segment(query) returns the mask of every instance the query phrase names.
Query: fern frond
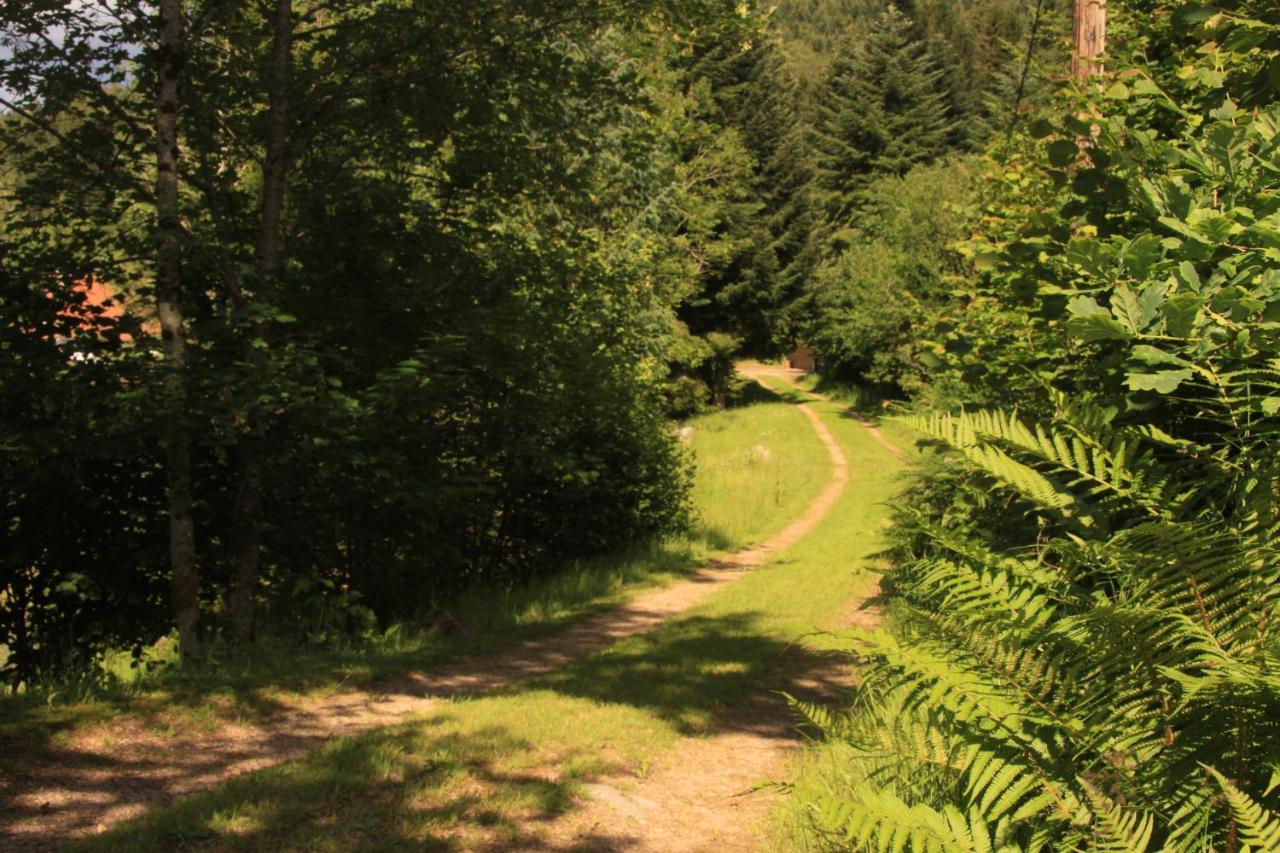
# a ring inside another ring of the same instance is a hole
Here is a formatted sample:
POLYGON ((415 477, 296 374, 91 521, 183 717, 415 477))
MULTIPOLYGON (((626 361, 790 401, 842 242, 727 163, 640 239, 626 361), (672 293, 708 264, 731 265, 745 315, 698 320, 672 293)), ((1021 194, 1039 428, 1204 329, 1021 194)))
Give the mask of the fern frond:
POLYGON ((990 567, 983 571, 967 564, 959 564, 943 560, 935 560, 922 565, 921 583, 942 598, 940 610, 951 618, 990 624, 1004 622, 1016 631, 1027 632, 1041 628, 1053 619, 1056 609, 1054 602, 1045 591, 1024 580, 998 568, 990 567))
POLYGON ((1020 762, 1012 761, 998 753, 973 746, 968 763, 967 786, 970 808, 975 808, 989 821, 1007 820, 1017 823, 1035 816, 1054 817, 1055 809, 1062 818, 1059 798, 1045 788, 1041 771, 1020 762))
POLYGON ((829 737, 838 737, 846 727, 848 716, 844 714, 836 712, 825 705, 799 700, 785 691, 782 695, 793 712, 797 714, 806 722, 815 729, 829 737))
POLYGON ((1233 531, 1211 530, 1199 525, 1153 522, 1137 526, 1116 535, 1108 545, 1109 557, 1123 564, 1123 572, 1139 581, 1130 594, 1145 606, 1164 608, 1198 621, 1205 630, 1227 644, 1256 629, 1259 615, 1280 603, 1280 562, 1269 547, 1250 547, 1233 531))
POLYGON ((1090 784, 1081 780, 1095 816, 1091 848, 1106 853, 1147 853, 1155 827, 1154 817, 1149 813, 1126 809, 1116 804, 1090 784))
POLYGON ((910 804, 892 792, 862 784, 853 790, 848 800, 829 800, 819 806, 819 821, 827 827, 837 829, 849 846, 872 851, 910 851, 916 853, 1011 853, 1021 849, 992 828, 975 810, 966 815, 951 805, 938 810, 923 804, 910 804))
POLYGON ((902 419, 908 426, 950 446, 987 475, 1011 488, 1040 508, 1052 511, 1085 527, 1093 526, 1097 520, 1095 511, 1064 485, 1054 481, 1034 468, 1015 459, 1003 450, 984 439, 986 429, 999 424, 1007 433, 1034 444, 1037 439, 1019 422, 1003 423, 989 413, 951 415, 936 413, 926 416, 913 416, 902 419))
POLYGON ((1280 850, 1280 817, 1276 816, 1238 788, 1228 779, 1212 767, 1205 767, 1207 771, 1217 782, 1237 824, 1240 839, 1252 847, 1260 851, 1271 851, 1280 850))
POLYGON ((981 448, 1003 448, 1013 452, 1055 486, 1067 490, 1079 506, 1090 509, 1092 517, 1076 509, 1075 516, 1096 521, 1104 503, 1118 502, 1117 508, 1136 509, 1151 517, 1166 517, 1180 513, 1187 495, 1178 493, 1170 467, 1142 446, 1148 443, 1171 446, 1184 453, 1197 446, 1161 433, 1128 428, 1115 430, 1098 423, 1083 427, 1073 423, 1049 428, 1042 424, 1026 425, 1015 414, 986 410, 956 414, 937 414, 904 418, 912 427, 956 449, 988 473, 1015 488, 1046 509, 1058 509, 1066 500, 1060 495, 1056 502, 1045 502, 1044 485, 1021 472, 1018 479, 1010 479, 1008 462, 994 463, 981 448))

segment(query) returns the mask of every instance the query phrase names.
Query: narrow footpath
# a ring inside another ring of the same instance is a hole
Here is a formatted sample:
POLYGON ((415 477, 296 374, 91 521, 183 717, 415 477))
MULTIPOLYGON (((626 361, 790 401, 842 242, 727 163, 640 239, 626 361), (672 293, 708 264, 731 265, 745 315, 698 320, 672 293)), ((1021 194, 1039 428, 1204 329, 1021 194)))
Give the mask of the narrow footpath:
MULTIPOLYGON (((769 818, 781 798, 771 783, 788 778, 788 763, 804 739, 784 694, 809 702, 834 702, 850 682, 850 666, 842 655, 809 656, 801 666, 785 659, 742 706, 725 710, 713 735, 685 737, 675 747, 667 749, 643 780, 622 776, 586 785, 586 801, 552 826, 557 850, 623 850, 638 853, 680 853, 760 850, 769 846, 769 818)), ((799 404, 828 448, 833 464, 832 483, 800 522, 806 532, 818 526, 850 483, 849 461, 839 444, 812 405, 799 404)), ((853 420, 896 460, 904 453, 871 423, 823 395, 804 390, 804 395, 840 408, 842 416, 853 420)), ((739 371, 768 387, 771 380, 793 385, 797 372, 774 366, 753 366, 739 371)), ((865 598, 847 602, 842 627, 874 628, 875 614, 862 608, 865 598)), ((852 554, 845 557, 845 571, 857 571, 852 554)), ((870 589, 876 589, 877 577, 870 579, 870 589)), ((788 540, 788 547, 797 543, 799 536, 788 540)))
MULTIPOLYGON (((397 723, 455 697, 483 694, 552 672, 626 638, 649 631, 696 606, 796 544, 824 520, 844 494, 850 479, 849 464, 839 442, 811 405, 797 403, 830 454, 830 481, 802 515, 769 540, 706 566, 685 580, 638 595, 622 606, 583 621, 552 636, 497 653, 454 661, 364 690, 351 690, 321 698, 287 702, 254 723, 220 723, 203 733, 169 736, 129 719, 72 738, 38 766, 7 768, 0 785, 0 849, 53 849, 242 774, 295 759, 333 739, 397 723)), ((832 659, 826 672, 790 672, 762 688, 752 700, 726 714, 714 737, 691 738, 662 756, 643 785, 626 790, 616 779, 586 785, 587 801, 548 828, 550 836, 579 849, 589 834, 591 849, 665 850, 754 849, 754 830, 767 798, 737 796, 778 771, 797 741, 789 712, 774 690, 829 690, 843 668, 832 659)), ((785 375, 781 370, 753 370, 747 374, 757 380, 785 375)))

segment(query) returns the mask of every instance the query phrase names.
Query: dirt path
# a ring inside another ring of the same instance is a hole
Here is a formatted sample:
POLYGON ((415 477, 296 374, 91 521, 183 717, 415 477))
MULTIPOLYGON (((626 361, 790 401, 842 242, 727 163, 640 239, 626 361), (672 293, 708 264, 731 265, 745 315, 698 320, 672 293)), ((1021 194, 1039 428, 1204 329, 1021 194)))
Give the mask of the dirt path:
MULTIPOLYGON (((488 692, 521 679, 549 672, 623 638, 644 632, 699 603, 811 531, 829 512, 848 484, 848 465, 837 441, 810 406, 798 404, 829 452, 832 465, 830 482, 800 517, 766 542, 713 563, 684 581, 638 595, 626 604, 542 640, 527 642, 501 653, 458 660, 365 690, 353 690, 325 697, 282 702, 251 724, 218 722, 204 732, 169 735, 142 720, 127 716, 75 734, 38 765, 4 767, 0 782, 0 849, 50 849, 249 771, 293 759, 331 739, 388 725, 430 709, 440 698, 488 692)), ((765 771, 779 753, 763 742, 791 725, 779 700, 765 697, 742 708, 740 724, 729 721, 732 731, 703 745, 691 745, 689 755, 681 759, 686 767, 713 767, 723 782, 715 790, 738 792, 742 780, 765 771), (701 749, 712 749, 718 754, 698 756, 701 749), (741 755, 727 762, 727 752, 741 755), (734 749, 732 737, 743 738, 734 749)), ((670 832, 655 849, 682 849, 675 842, 685 830, 700 838, 692 824, 700 819, 693 809, 686 823, 669 823, 670 832)), ((679 787, 681 770, 661 767, 653 778, 667 778, 670 791, 679 787)), ((636 846, 620 837, 620 849, 636 846)))
POLYGON ((766 847, 770 814, 782 797, 771 784, 787 777, 789 757, 803 743, 794 715, 781 695, 782 690, 810 702, 837 702, 842 690, 848 688, 848 660, 842 655, 810 655, 801 670, 782 671, 788 662, 799 663, 800 656, 782 662, 778 672, 741 705, 722 714, 712 735, 685 738, 657 758, 642 779, 617 775, 585 786, 579 806, 547 827, 550 850, 604 850, 643 853, 690 853, 694 851, 754 851, 766 847))
MULTIPOLYGON (((842 655, 808 655, 806 666, 792 667, 801 657, 780 661, 772 678, 742 705, 723 715, 713 735, 687 738, 666 751, 642 779, 618 776, 585 786, 584 802, 549 828, 555 849, 625 850, 640 853, 679 853, 759 850, 766 845, 768 818, 781 797, 767 783, 786 778, 790 756, 803 742, 793 714, 780 694, 782 690, 805 701, 831 702, 850 684, 847 660, 842 655)), ((798 373, 785 368, 755 365, 741 371, 752 378, 776 377, 793 383, 798 373)), ((866 628, 874 627, 876 615, 860 608, 861 602, 851 602, 844 622, 866 628)), ((853 417, 895 457, 903 453, 868 421, 853 417)), ((805 407, 820 433, 833 441, 815 413, 805 407)), ((818 399, 833 402, 822 394, 804 392, 818 399)), ((829 443, 834 459, 840 450, 829 443)))
MULTIPOLYGON (((795 383, 795 379, 806 374, 802 371, 776 365, 752 364, 751 366, 739 369, 741 373, 756 380, 766 377, 779 378, 795 386, 798 391, 825 402, 840 404, 826 395, 801 388, 795 383)), ((894 444, 869 420, 859 414, 853 408, 846 408, 847 415, 858 422, 877 442, 896 458, 903 458, 904 452, 894 444)))

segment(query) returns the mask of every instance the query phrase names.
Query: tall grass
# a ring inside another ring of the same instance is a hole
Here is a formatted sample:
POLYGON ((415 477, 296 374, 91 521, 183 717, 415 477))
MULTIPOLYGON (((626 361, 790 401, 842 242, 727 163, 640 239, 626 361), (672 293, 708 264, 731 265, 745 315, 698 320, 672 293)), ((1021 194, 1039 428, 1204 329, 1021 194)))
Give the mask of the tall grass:
POLYGON ((693 546, 711 550, 740 548, 776 532, 799 515, 826 483, 829 471, 828 455, 803 417, 789 403, 773 402, 708 415, 690 422, 694 430, 693 448, 697 465, 693 496, 698 518, 689 540, 693 546))

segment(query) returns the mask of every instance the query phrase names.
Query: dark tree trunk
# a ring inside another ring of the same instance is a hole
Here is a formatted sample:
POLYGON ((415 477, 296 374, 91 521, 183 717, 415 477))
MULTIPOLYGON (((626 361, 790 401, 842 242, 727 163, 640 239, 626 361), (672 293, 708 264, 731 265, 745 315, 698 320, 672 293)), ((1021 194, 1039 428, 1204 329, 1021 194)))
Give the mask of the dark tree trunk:
POLYGON ((179 637, 181 663, 186 668, 200 660, 199 607, 200 579, 196 556, 193 510, 193 479, 189 431, 187 427, 186 335, 181 302, 182 227, 180 222, 178 172, 179 84, 186 51, 183 0, 160 0, 158 7, 159 24, 156 111, 156 205, 158 228, 156 263, 157 310, 162 334, 164 361, 165 430, 164 447, 168 479, 168 490, 171 573, 171 595, 179 637))
MULTIPOLYGON (((293 28, 292 0, 276 0, 272 22, 273 40, 267 83, 268 97, 267 135, 263 174, 260 230, 257 251, 257 293, 260 301, 270 301, 275 294, 283 258, 281 227, 289 165, 290 96, 293 28)), ((230 616, 235 638, 241 642, 251 642, 255 635, 255 597, 260 575, 262 491, 265 426, 263 415, 251 405, 247 434, 241 443, 237 493, 232 522, 232 572, 229 599, 230 616)), ((251 330, 245 350, 245 359, 257 382, 264 372, 264 353, 252 342, 267 335, 267 328, 260 326, 251 330)))

